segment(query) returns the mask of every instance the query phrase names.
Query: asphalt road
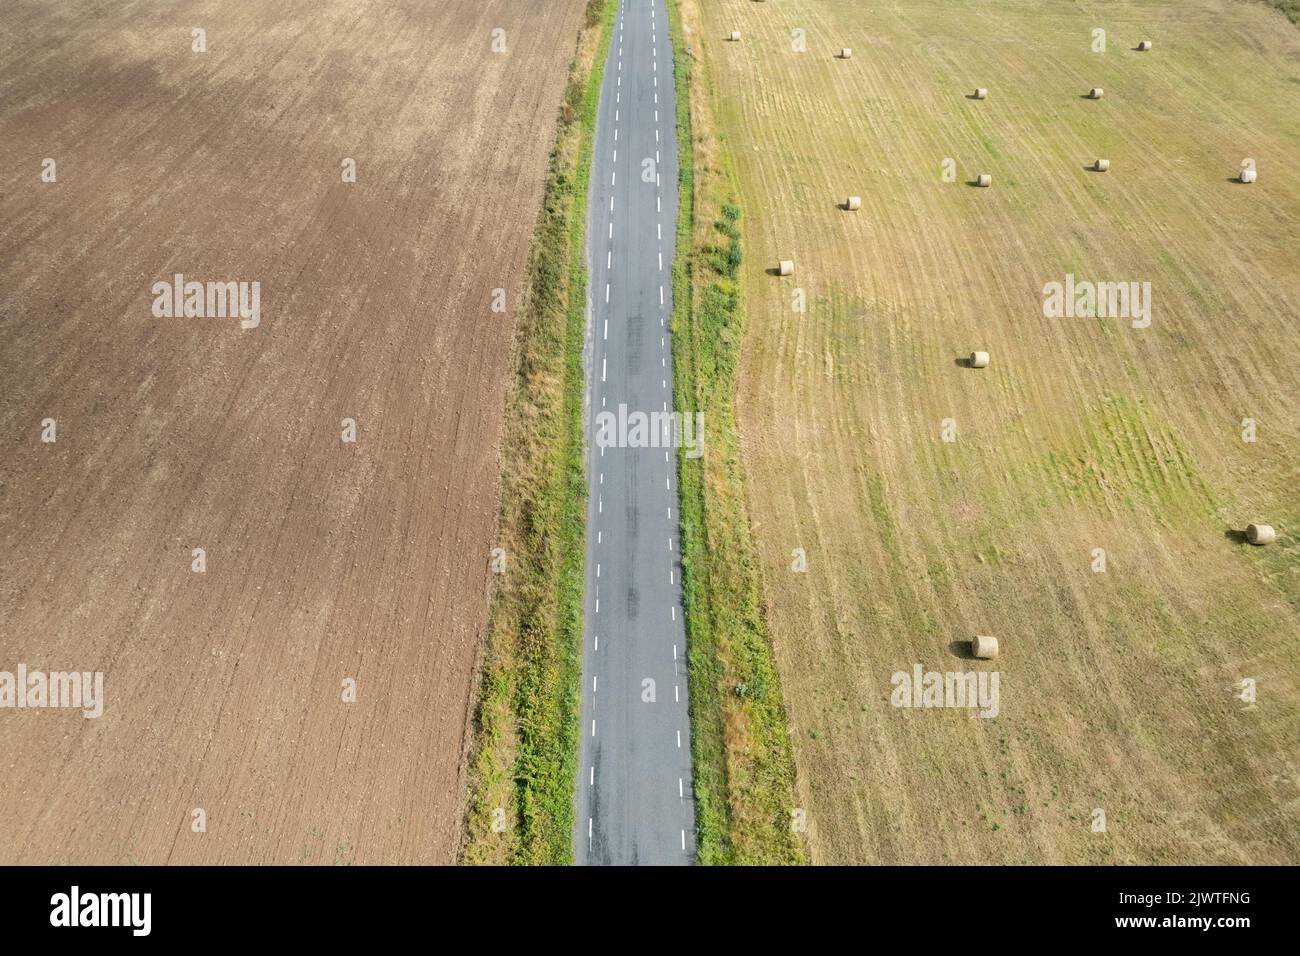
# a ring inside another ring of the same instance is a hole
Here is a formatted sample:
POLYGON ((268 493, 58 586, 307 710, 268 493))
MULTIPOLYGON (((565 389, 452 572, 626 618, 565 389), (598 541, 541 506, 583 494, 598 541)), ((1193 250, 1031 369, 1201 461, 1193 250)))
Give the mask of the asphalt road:
POLYGON ((587 362, 589 506, 580 765, 576 789, 575 860, 585 864, 689 864, 696 854, 677 506, 676 450, 663 446, 663 432, 651 427, 640 442, 634 428, 613 446, 599 439, 603 412, 636 425, 633 415, 672 411, 671 270, 677 214, 677 167, 671 42, 664 0, 621 0, 601 91, 591 179, 588 236, 590 287, 587 362))

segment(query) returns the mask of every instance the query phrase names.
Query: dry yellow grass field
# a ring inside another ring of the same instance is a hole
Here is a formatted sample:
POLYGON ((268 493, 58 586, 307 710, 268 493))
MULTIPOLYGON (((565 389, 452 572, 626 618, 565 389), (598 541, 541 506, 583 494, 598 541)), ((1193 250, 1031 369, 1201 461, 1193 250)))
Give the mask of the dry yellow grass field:
POLYGON ((711 81, 719 125, 741 187, 747 329, 737 405, 763 596, 790 716, 809 849, 815 862, 1300 863, 1300 664, 1300 469, 1300 323, 1300 31, 1268 6, 1216 0, 1173 3, 922 0, 891 2, 721 0, 701 6, 703 29, 687 37, 711 81), (919 663, 932 670, 998 670, 1001 714, 985 721, 962 711, 891 708, 891 674, 919 663), (1066 278, 1151 283, 1151 327, 1135 328, 1127 318, 1045 318, 1043 287, 1066 278), (960 644, 976 634, 997 635, 1003 651, 995 663, 968 660, 960 644), (1275 545, 1252 549, 1237 532, 1258 519, 1279 529, 1275 545), (976 348, 991 352, 991 366, 975 371, 957 362, 976 348), (1245 157, 1257 161, 1258 183, 1230 182, 1245 157), (779 258, 796 261, 793 278, 769 275, 779 258), (793 548, 807 549, 808 572, 791 571, 793 548), (1093 27, 1107 30, 1107 52, 1092 52, 1093 27), (1241 700, 1244 678, 1257 681, 1257 702, 1241 700), (1100 156, 1113 163, 1104 175, 1084 169, 1100 156), (859 212, 838 208, 849 194, 863 197, 859 212), (807 312, 793 310, 794 289, 806 290, 807 312), (942 180, 944 159, 955 160, 956 182, 942 180), (1256 441, 1243 441, 1243 419, 1255 420, 1256 441), (806 30, 806 53, 794 50, 794 30, 806 30), (967 186, 987 171, 992 189, 967 186))

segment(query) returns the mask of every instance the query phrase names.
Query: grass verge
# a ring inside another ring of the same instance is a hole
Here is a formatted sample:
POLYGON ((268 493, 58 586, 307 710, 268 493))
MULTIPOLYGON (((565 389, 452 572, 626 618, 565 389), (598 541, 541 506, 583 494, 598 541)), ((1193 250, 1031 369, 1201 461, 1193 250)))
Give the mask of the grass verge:
POLYGON ((529 290, 516 331, 516 378, 507 406, 502 461, 502 506, 499 539, 505 562, 492 603, 470 762, 469 793, 461 858, 465 864, 564 864, 572 862, 573 794, 577 760, 587 494, 582 433, 584 389, 583 364, 586 288, 585 237, 588 185, 599 94, 616 7, 613 0, 589 0, 571 69, 530 261, 529 290))
POLYGON ((708 74, 695 57, 703 52, 688 39, 699 34, 693 0, 671 0, 668 5, 674 52, 677 135, 680 167, 677 248, 673 269, 674 313, 672 321, 676 409, 685 412, 704 411, 707 450, 701 459, 678 459, 685 619, 687 627, 698 854, 703 864, 791 864, 804 862, 804 843, 795 828, 794 766, 779 678, 760 605, 758 571, 752 548, 733 406, 743 326, 740 218, 734 176, 713 122, 708 74))

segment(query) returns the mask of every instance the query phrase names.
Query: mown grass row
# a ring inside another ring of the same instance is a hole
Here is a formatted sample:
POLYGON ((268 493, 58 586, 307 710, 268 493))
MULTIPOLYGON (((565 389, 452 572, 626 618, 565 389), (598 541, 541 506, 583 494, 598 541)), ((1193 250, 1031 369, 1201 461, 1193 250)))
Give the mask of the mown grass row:
POLYGON ((516 378, 508 400, 502 458, 502 505, 499 540, 506 561, 493 599, 476 716, 462 862, 476 864, 562 864, 571 862, 580 693, 587 491, 583 443, 583 360, 586 288, 585 235, 588 187, 599 94, 616 7, 614 0, 588 0, 586 18, 570 73, 530 260, 529 291, 516 331, 516 378))
POLYGON ((674 312, 673 316, 674 398, 679 412, 704 411, 706 451, 700 459, 678 458, 684 604, 688 645, 698 858, 703 864, 787 864, 804 862, 803 840, 795 827, 793 756, 778 675, 761 608, 757 565, 751 543, 733 407, 743 324, 741 265, 743 255, 734 177, 712 123, 707 75, 685 51, 682 13, 691 0, 673 0, 668 5, 673 44, 677 135, 680 166, 677 247, 673 270, 674 312))

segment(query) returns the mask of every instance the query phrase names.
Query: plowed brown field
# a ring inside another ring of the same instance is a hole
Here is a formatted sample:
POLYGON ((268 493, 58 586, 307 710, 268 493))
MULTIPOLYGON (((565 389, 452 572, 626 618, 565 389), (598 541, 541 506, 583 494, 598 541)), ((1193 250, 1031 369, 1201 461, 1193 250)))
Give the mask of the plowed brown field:
POLYGON ((0 13, 0 670, 104 671, 106 708, 97 721, 66 710, 0 709, 0 863, 451 862, 460 832, 466 729, 488 602, 488 558, 497 518, 498 440, 511 362, 511 330, 582 2, 342 0, 71 4, 9 0, 0 13), (235 319, 153 317, 151 285, 176 273, 201 281, 260 281, 261 326, 244 332, 235 319), (494 288, 506 289, 508 314, 490 311, 494 288), (341 442, 342 419, 356 419, 357 443, 341 442), (356 159, 357 183, 341 182, 343 159, 356 159), (193 548, 206 549, 206 573, 191 571, 193 548), (57 182, 40 181, 44 158, 56 160, 57 182), (207 53, 192 51, 193 28, 205 29, 207 53), (40 441, 45 418, 57 422, 56 442, 40 441), (344 679, 356 679, 357 702, 343 702, 344 679), (505 30, 506 52, 492 52, 493 29, 505 30), (192 831, 193 810, 206 811, 206 833, 192 831))

